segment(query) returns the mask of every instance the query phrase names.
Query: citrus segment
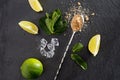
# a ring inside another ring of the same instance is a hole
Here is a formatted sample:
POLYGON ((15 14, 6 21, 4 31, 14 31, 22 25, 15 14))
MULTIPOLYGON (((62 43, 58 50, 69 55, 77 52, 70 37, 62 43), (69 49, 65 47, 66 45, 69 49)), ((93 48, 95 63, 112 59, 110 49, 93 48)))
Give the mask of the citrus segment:
POLYGON ((43 9, 39 1, 37 0, 28 0, 29 3, 32 9, 37 12, 43 11, 43 9))
POLYGON ((94 36, 90 39, 88 46, 89 51, 94 55, 92 56, 96 56, 98 53, 100 45, 101 38, 100 34, 98 34, 94 36))
POLYGON ((34 23, 27 21, 21 21, 18 23, 21 28, 29 33, 34 34, 38 34, 38 28, 34 23))

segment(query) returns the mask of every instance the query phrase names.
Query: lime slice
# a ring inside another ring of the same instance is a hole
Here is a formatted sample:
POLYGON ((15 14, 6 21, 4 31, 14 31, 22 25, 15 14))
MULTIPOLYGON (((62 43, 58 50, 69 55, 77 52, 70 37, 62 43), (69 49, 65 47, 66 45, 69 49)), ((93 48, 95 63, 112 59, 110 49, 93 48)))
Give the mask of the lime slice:
POLYGON ((41 62, 37 59, 33 58, 28 58, 30 59, 26 59, 23 63, 20 68, 21 70, 22 76, 27 79, 36 79, 37 78, 42 74, 43 70, 43 66, 41 62))
POLYGON ((28 0, 29 3, 32 9, 37 12, 43 11, 43 9, 39 1, 37 0, 28 0))
POLYGON ((93 56, 96 56, 98 53, 100 46, 101 37, 100 34, 98 34, 94 36, 90 39, 88 46, 88 48, 92 55, 93 53, 93 56))
POLYGON ((18 23, 21 28, 27 32, 31 34, 38 34, 38 28, 34 23, 27 21, 21 21, 18 23))

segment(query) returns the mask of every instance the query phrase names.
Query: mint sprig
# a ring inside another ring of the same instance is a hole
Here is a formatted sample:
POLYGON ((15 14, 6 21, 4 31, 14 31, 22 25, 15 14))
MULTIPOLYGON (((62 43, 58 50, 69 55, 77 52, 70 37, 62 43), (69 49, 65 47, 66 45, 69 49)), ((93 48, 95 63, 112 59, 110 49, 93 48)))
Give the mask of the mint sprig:
POLYGON ((61 9, 57 9, 55 10, 51 13, 46 13, 46 15, 44 17, 40 18, 39 24, 40 22, 40 27, 41 27, 44 32, 45 30, 45 34, 46 33, 49 35, 56 34, 60 34, 66 30, 67 26, 67 21, 63 20, 62 18, 62 14, 60 10, 61 9))

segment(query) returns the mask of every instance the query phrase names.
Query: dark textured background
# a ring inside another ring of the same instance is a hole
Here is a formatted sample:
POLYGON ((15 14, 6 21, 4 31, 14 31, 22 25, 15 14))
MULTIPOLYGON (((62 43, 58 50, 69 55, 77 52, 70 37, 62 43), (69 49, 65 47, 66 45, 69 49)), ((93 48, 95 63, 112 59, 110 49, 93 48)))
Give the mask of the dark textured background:
MULTIPOLYGON (((21 76, 20 71, 20 69, 19 69, 21 65, 24 60, 30 57, 34 57, 37 58, 43 62, 44 66, 44 71, 43 75, 37 80, 53 80, 54 77, 64 51, 69 39, 72 32, 70 28, 65 32, 66 36, 61 35, 51 36, 46 35, 43 31, 40 31, 40 35, 31 35, 22 30, 18 25, 19 20, 28 20, 33 22, 37 24, 38 26, 38 22, 39 18, 43 16, 46 11, 48 12, 58 8, 62 9, 63 12, 67 11, 67 8, 70 7, 68 3, 71 1, 69 0, 41 0, 41 2, 44 6, 44 12, 42 13, 37 13, 32 10, 29 6, 27 0, 0 0, 0 80, 26 80, 21 76), (39 44, 39 40, 42 38, 46 38, 49 42, 52 37, 56 37, 59 38, 60 44, 60 46, 56 48, 56 53, 53 59, 47 59, 44 57, 42 57, 38 49, 37 48, 39 44)), ((88 63, 88 67, 87 71, 84 71, 78 66, 70 59, 70 55, 71 51, 69 50, 66 58, 59 75, 57 80, 120 80, 120 1, 118 0, 72 0, 75 1, 81 1, 81 2, 84 6, 84 7, 88 8, 96 13, 97 15, 92 18, 91 22, 85 30, 85 31, 76 34, 72 43, 70 47, 70 50, 73 44, 77 42, 82 42, 85 46, 84 50, 78 54, 82 56, 87 62, 88 63), (96 57, 92 57, 87 49, 87 45, 90 38, 97 33, 100 33, 102 37, 101 45, 99 53, 96 57)))

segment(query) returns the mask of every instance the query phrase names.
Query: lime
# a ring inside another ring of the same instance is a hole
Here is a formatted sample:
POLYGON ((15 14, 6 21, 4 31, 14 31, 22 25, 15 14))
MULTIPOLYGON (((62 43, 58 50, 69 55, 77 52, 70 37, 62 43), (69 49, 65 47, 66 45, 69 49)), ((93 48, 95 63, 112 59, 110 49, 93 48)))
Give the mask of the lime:
POLYGON ((21 70, 22 76, 27 79, 33 79, 37 78, 41 75, 43 71, 43 67, 42 63, 38 60, 34 58, 28 58, 30 59, 26 59, 23 63, 20 68, 21 70))
POLYGON ((43 11, 43 9, 39 1, 37 0, 28 0, 29 3, 32 9, 37 12, 43 11))
POLYGON ((93 53, 93 56, 96 56, 98 53, 100 46, 101 37, 100 34, 98 34, 94 36, 90 39, 88 46, 88 48, 92 55, 93 53))
POLYGON ((29 21, 21 21, 18 23, 21 28, 27 32, 31 34, 38 34, 38 27, 33 23, 29 21))

